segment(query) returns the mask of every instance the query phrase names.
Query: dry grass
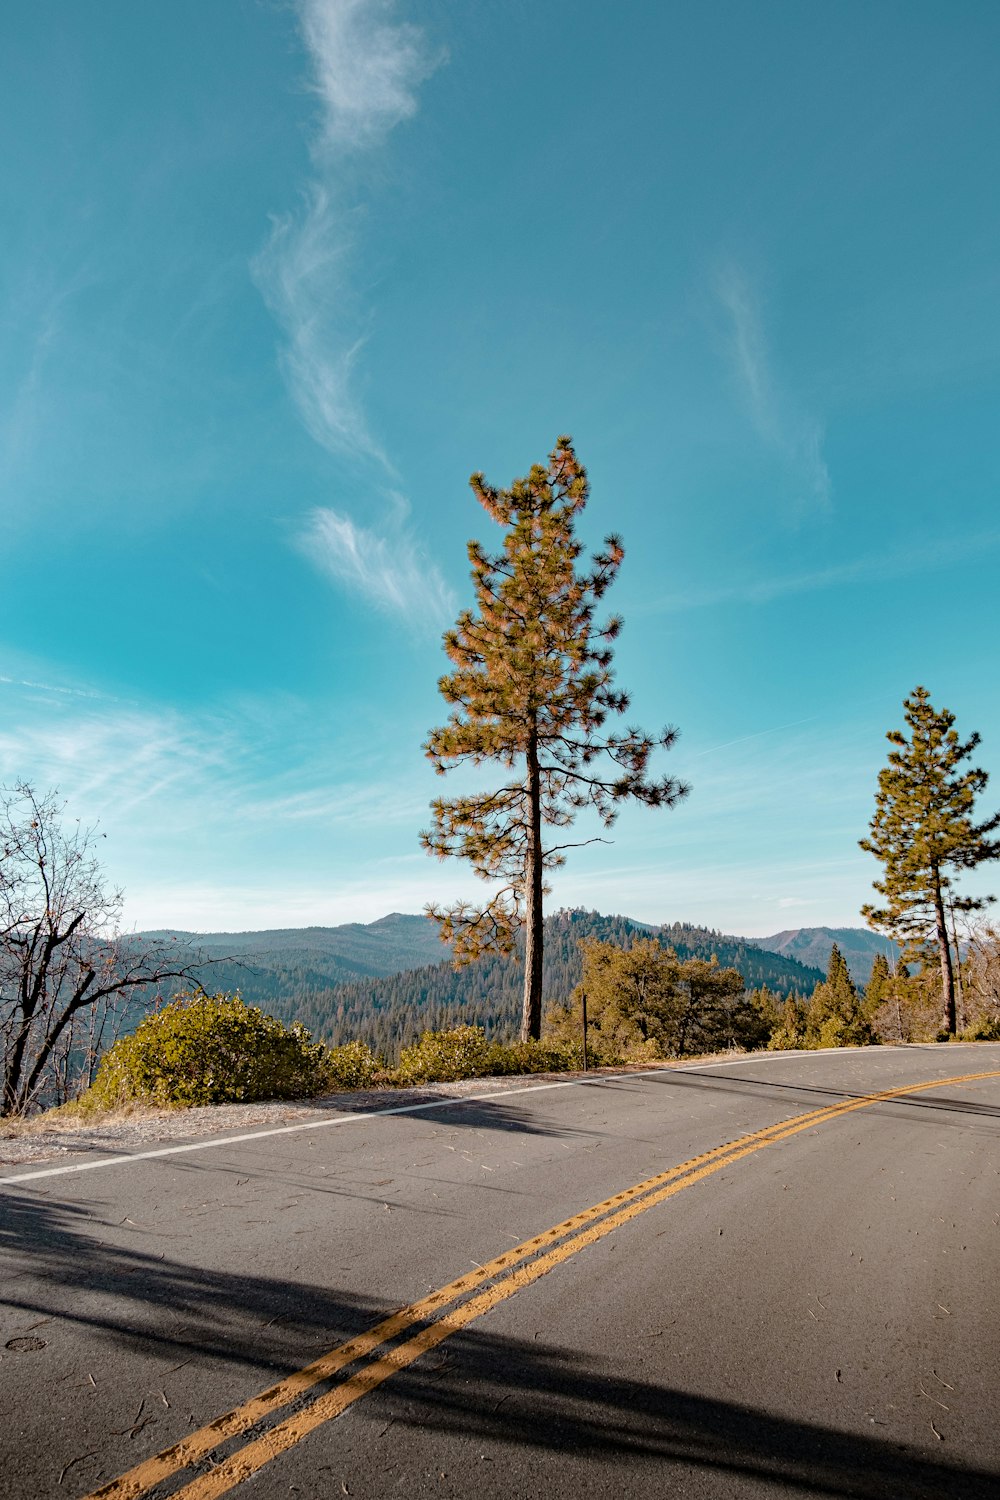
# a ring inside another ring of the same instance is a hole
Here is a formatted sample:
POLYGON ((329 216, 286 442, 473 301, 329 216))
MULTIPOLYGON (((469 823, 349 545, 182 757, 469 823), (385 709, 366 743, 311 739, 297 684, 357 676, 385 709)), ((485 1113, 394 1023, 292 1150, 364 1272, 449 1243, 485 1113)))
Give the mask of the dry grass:
POLYGON ((90 1127, 97 1130, 123 1123, 127 1121, 165 1119, 177 1114, 178 1107, 146 1104, 141 1102, 131 1102, 109 1110, 84 1109, 78 1104, 71 1103, 30 1116, 0 1120, 0 1139, 17 1139, 43 1134, 75 1133, 90 1127))

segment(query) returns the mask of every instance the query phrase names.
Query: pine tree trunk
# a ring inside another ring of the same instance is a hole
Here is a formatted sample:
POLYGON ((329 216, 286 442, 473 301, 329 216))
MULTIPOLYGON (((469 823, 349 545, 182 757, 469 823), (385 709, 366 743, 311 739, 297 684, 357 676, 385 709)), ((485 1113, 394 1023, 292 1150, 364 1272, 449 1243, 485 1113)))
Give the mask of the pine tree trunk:
POLYGON ((541 789, 537 742, 533 734, 528 744, 526 758, 526 774, 529 808, 529 826, 525 865, 525 963, 521 1039, 525 1041, 541 1037, 543 934, 542 859, 541 836, 541 789))
POLYGON ((939 874, 936 868, 932 870, 937 941, 939 949, 942 984, 942 1029, 952 1036, 957 1032, 954 980, 954 976, 944 906, 941 891, 939 874))

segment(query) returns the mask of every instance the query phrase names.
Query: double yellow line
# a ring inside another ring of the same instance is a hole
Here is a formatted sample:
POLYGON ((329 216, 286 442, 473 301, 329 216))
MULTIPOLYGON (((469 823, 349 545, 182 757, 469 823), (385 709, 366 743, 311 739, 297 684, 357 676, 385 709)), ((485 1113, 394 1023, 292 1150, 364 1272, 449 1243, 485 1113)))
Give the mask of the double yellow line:
POLYGON ((406 1307, 112 1481, 83 1500, 137 1500, 165 1480, 203 1459, 228 1440, 237 1437, 353 1364, 369 1359, 359 1370, 172 1494, 172 1500, 212 1500, 226 1493, 434 1347, 573 1256, 651 1208, 750 1154, 839 1116, 930 1089, 999 1077, 1000 1071, 967 1074, 889 1090, 813 1110, 709 1150, 591 1206, 406 1307), (402 1342, 393 1342, 417 1324, 425 1325, 402 1342))

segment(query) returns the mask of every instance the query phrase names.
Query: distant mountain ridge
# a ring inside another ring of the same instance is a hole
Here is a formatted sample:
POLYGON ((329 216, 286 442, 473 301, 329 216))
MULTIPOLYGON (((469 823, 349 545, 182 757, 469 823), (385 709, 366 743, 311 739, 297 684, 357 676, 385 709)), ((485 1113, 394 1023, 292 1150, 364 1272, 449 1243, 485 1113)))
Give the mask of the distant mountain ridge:
MULTIPOLYGON (((491 956, 456 971, 434 925, 422 916, 393 913, 373 923, 236 933, 158 932, 156 937, 172 937, 218 961, 202 969, 200 980, 210 990, 240 990, 244 998, 289 1021, 302 1020, 315 1034, 333 1045, 358 1036, 389 1055, 424 1031, 470 1021, 501 1037, 515 1034, 520 1008, 520 959, 491 956)), ((776 991, 808 995, 824 974, 790 954, 769 953, 756 942, 681 923, 654 925, 580 909, 556 912, 546 919, 543 983, 546 1002, 565 1000, 582 975, 581 938, 592 937, 626 946, 638 938, 654 937, 684 957, 716 955, 723 966, 737 967, 749 989, 765 985, 776 991)))
POLYGON ((867 986, 876 954, 883 953, 893 965, 898 959, 900 950, 890 939, 864 928, 841 928, 812 927, 785 930, 770 936, 746 940, 767 951, 784 955, 826 972, 832 947, 835 943, 844 957, 856 985, 867 986))
MULTIPOLYGON (((239 931, 198 932, 179 929, 158 929, 138 933, 138 938, 174 939, 214 960, 209 972, 216 987, 238 987, 238 977, 229 985, 229 969, 236 976, 254 976, 254 988, 271 988, 267 977, 278 972, 296 974, 301 981, 321 987, 367 977, 383 977, 448 961, 449 949, 439 940, 437 927, 423 915, 394 912, 368 923, 239 931)), ((811 986, 818 976, 799 972, 801 967, 825 973, 833 940, 845 951, 867 951, 866 943, 881 944, 884 952, 893 946, 863 929, 808 928, 783 931, 772 938, 745 938, 686 923, 652 924, 625 916, 610 916, 579 910, 569 913, 556 912, 547 921, 566 914, 588 926, 608 930, 608 941, 633 936, 660 935, 686 956, 718 949, 721 962, 730 962, 721 952, 756 948, 790 961, 791 965, 777 982, 782 988, 811 986)))
POLYGON ((425 916, 393 912, 368 924, 350 923, 332 927, 283 928, 257 931, 204 933, 167 929, 139 934, 140 938, 174 939, 214 960, 201 977, 204 984, 215 989, 239 989, 257 1004, 273 998, 291 985, 321 989, 357 978, 385 976, 438 961, 449 951, 441 944, 436 928, 425 916))
MULTIPOLYGON (((463 1022, 478 1025, 500 1040, 513 1039, 519 1027, 523 975, 520 957, 487 956, 459 970, 447 961, 383 978, 351 981, 326 992, 301 993, 280 1002, 283 1019, 301 1019, 315 1035, 334 1045, 357 1036, 375 1049, 392 1058, 426 1029, 447 1029, 463 1022)), ((546 1004, 565 1000, 582 977, 581 938, 594 938, 626 947, 638 939, 653 938, 676 950, 681 958, 717 956, 721 965, 738 969, 749 989, 765 986, 779 992, 807 996, 824 976, 791 957, 768 953, 742 939, 685 924, 653 926, 624 917, 579 910, 559 911, 546 918, 543 963, 543 993, 546 1004)))

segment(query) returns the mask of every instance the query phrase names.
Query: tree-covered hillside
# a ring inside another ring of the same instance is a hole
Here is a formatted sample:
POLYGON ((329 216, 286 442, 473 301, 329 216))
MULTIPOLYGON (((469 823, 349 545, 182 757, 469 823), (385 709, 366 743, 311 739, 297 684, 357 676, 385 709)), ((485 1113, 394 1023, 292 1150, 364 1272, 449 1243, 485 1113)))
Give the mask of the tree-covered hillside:
MULTIPOLYGON (((465 1022, 484 1026, 490 1036, 506 1041, 516 1036, 522 976, 519 959, 489 956, 458 970, 447 961, 376 979, 360 979, 322 988, 293 982, 275 994, 257 995, 251 982, 242 984, 245 999, 264 1004, 282 1019, 303 1021, 318 1037, 333 1045, 358 1037, 391 1058, 426 1029, 441 1029, 465 1022)), ((809 995, 824 974, 788 958, 768 953, 741 939, 684 924, 650 927, 625 917, 575 910, 557 912, 546 920, 543 989, 546 1004, 565 1000, 583 975, 579 941, 590 936, 625 947, 638 937, 656 937, 684 958, 717 956, 721 965, 737 968, 750 989, 765 986, 783 994, 809 995)))
POLYGON ((901 951, 891 939, 864 928, 842 928, 813 927, 787 930, 765 937, 747 940, 771 952, 797 959, 800 963, 826 971, 835 944, 844 958, 854 983, 862 986, 868 983, 876 955, 882 953, 893 966, 899 962, 901 951))
POLYGON ((214 991, 239 989, 249 1001, 267 1006, 293 992, 324 990, 348 980, 387 975, 439 961, 446 952, 433 925, 423 915, 391 913, 369 924, 351 923, 336 926, 237 932, 198 933, 172 930, 138 935, 141 940, 169 940, 212 961, 198 976, 205 987, 214 991))

